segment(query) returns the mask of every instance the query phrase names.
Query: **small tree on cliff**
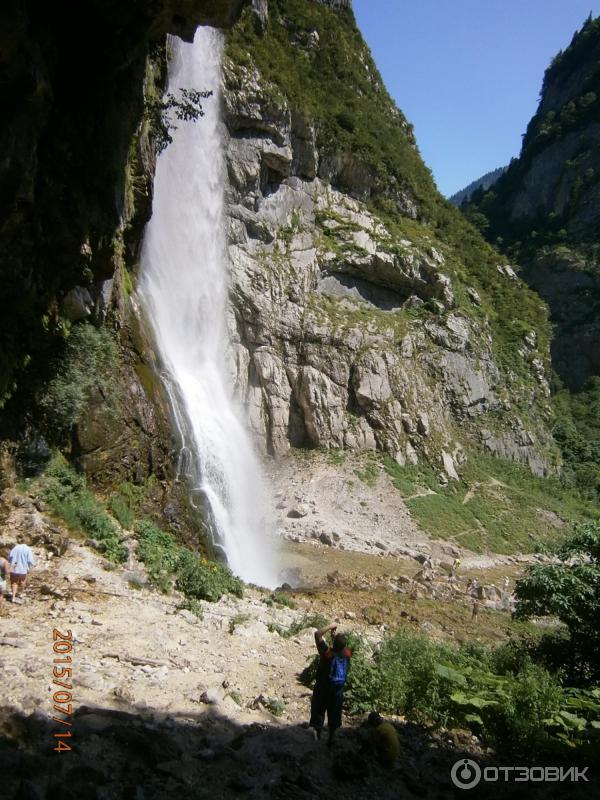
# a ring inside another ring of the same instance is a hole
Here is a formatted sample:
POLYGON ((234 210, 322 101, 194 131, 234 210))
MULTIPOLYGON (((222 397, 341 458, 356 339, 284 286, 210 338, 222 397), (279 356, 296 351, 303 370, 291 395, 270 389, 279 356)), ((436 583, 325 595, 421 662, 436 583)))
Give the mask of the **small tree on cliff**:
POLYGON ((516 582, 516 591, 518 600, 515 616, 520 619, 553 615, 566 625, 570 640, 570 650, 568 668, 571 680, 576 677, 585 682, 596 679, 600 676, 600 522, 589 522, 576 525, 572 536, 567 539, 557 552, 559 563, 529 567, 524 577, 516 582))
POLYGON ((170 92, 165 95, 159 100, 147 100, 144 114, 154 135, 154 140, 157 154, 161 153, 172 141, 172 132, 178 128, 173 119, 184 121, 195 121, 204 115, 202 100, 211 97, 213 92, 209 90, 198 90, 179 88, 179 97, 170 92))

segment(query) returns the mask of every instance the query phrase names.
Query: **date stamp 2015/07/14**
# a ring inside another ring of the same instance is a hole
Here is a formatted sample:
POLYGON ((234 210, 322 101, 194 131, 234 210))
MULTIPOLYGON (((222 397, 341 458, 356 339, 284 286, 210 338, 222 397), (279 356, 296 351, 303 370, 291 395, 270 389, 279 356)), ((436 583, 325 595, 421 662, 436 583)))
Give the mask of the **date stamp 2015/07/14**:
POLYGON ((72 663, 73 641, 72 633, 70 629, 65 633, 61 633, 56 627, 53 631, 53 651, 55 655, 53 662, 53 685, 61 688, 55 690, 52 697, 54 714, 51 718, 61 725, 61 729, 54 733, 55 743, 54 751, 61 753, 71 751, 72 747, 69 742, 72 738, 73 699, 72 694, 72 663))

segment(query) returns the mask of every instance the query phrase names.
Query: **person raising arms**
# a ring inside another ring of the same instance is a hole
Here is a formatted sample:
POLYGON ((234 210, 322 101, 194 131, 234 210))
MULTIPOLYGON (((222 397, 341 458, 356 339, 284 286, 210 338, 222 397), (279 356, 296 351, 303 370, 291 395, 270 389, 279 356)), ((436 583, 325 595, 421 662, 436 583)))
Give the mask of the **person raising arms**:
POLYGON ((346 637, 340 633, 336 633, 337 626, 335 622, 321 629, 316 631, 314 635, 316 646, 320 656, 311 703, 311 716, 309 725, 314 729, 317 739, 321 738, 326 713, 327 714, 328 730, 328 746, 332 745, 336 731, 342 723, 343 694, 352 652, 346 645, 346 637), (330 647, 323 637, 330 631, 333 639, 330 647))

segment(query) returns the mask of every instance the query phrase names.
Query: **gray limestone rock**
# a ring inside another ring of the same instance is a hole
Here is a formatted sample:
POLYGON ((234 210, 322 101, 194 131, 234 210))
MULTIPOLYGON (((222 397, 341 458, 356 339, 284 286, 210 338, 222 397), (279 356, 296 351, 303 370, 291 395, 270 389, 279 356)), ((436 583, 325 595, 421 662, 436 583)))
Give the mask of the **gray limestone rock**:
POLYGON ((299 504, 288 511, 287 516, 289 518, 297 519, 305 517, 310 513, 310 508, 305 504, 299 504))
POLYGON ((252 0, 252 9, 255 14, 260 28, 263 30, 265 29, 268 21, 268 0, 252 0))
MULTIPOLYGON (((301 112, 290 109, 285 98, 252 67, 224 63, 224 113, 230 136, 227 147, 227 202, 231 272, 230 330, 233 338, 230 366, 237 392, 248 408, 251 427, 264 451, 277 455, 285 454, 290 446, 386 450, 401 466, 426 459, 440 470, 440 480, 456 479, 461 462, 458 444, 481 440, 480 429, 495 427, 500 413, 510 414, 514 383, 497 368, 487 321, 457 309, 450 269, 444 254, 430 245, 393 235, 364 205, 374 190, 374 173, 355 156, 342 152, 318 156, 313 123, 301 112), (495 415, 493 426, 483 424, 487 414, 495 415)), ((484 440, 487 449, 544 470, 544 421, 525 433, 510 419, 484 440)), ((548 397, 544 362, 529 348, 538 396, 548 397)), ((407 216, 416 216, 410 192, 401 188, 396 199, 407 216)), ((309 30, 298 37, 298 46, 309 52, 320 45, 309 30)), ((519 280, 509 265, 498 266, 505 279, 519 280)), ((482 300, 472 287, 466 293, 476 307, 482 300)))
POLYGON ((94 308, 94 301, 88 288, 78 286, 71 290, 64 298, 61 305, 64 316, 71 322, 75 322, 83 320, 90 317, 94 308))

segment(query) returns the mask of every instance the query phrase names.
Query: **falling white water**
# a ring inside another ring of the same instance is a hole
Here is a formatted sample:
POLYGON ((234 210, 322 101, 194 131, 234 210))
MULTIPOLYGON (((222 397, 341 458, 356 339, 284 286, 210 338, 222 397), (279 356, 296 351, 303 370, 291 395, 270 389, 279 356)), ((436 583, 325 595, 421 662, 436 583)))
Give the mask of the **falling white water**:
POLYGON ((233 572, 248 581, 271 587, 278 584, 271 524, 270 505, 263 481, 260 464, 243 421, 243 414, 234 401, 231 376, 227 368, 228 340, 226 319, 229 282, 223 195, 225 172, 220 102, 222 35, 210 28, 198 28, 192 45, 175 38, 171 41, 173 54, 169 72, 169 91, 178 96, 180 89, 213 90, 213 96, 203 101, 204 117, 191 123, 177 120, 172 142, 158 158, 154 182, 153 211, 144 236, 139 293, 164 366, 164 377, 182 442, 181 464, 191 483, 192 501, 200 494, 204 500, 215 545, 222 549, 233 572))

